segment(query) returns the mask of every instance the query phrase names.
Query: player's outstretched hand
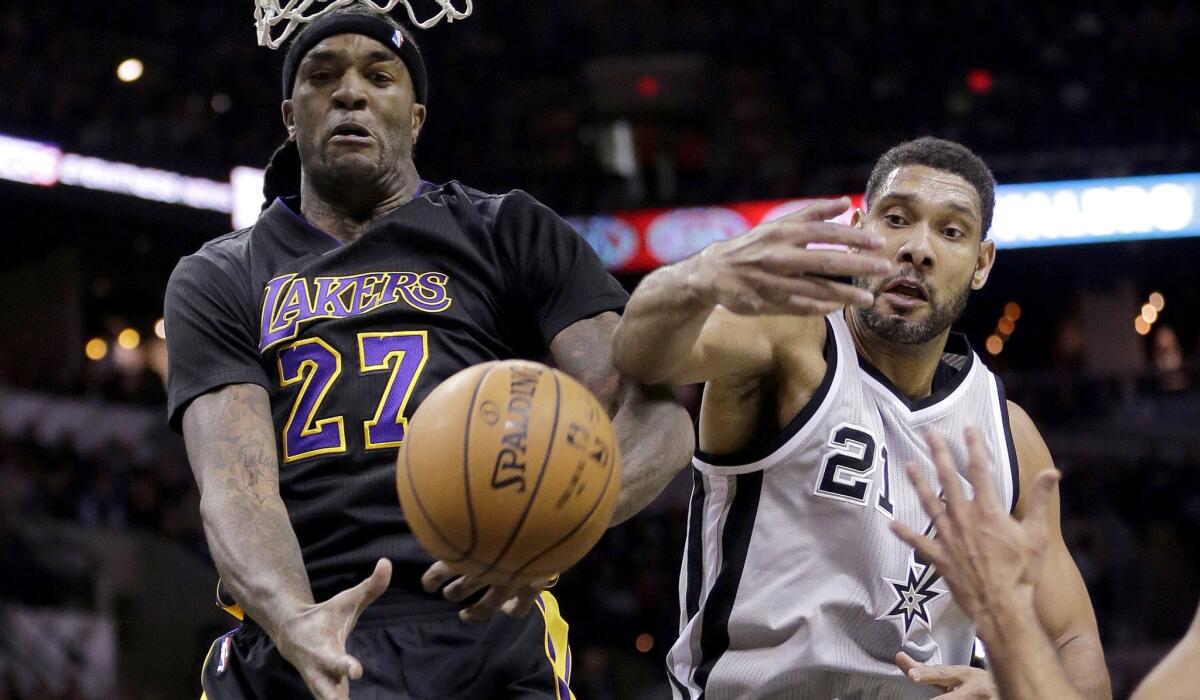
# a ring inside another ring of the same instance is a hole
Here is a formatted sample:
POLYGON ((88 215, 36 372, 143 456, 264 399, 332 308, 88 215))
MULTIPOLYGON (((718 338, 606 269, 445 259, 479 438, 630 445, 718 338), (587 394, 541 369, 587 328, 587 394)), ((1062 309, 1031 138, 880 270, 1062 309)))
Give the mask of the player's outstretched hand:
POLYGON ((1019 596, 1031 605, 1048 538, 1046 509, 1059 477, 1057 470, 1049 470, 1038 475, 1030 492, 1023 521, 1011 517, 999 498, 988 468, 986 448, 977 429, 969 428, 964 432, 968 453, 968 479, 974 490, 974 500, 968 500, 963 492, 950 450, 941 436, 931 434, 926 437, 943 491, 945 504, 911 464, 907 472, 919 495, 923 508, 936 525, 935 537, 925 536, 898 521, 891 522, 893 532, 929 560, 946 580, 957 604, 975 621, 988 612, 988 602, 1000 596, 1019 596))
POLYGON ((990 673, 984 670, 969 666, 955 665, 928 665, 918 662, 905 653, 900 651, 895 658, 896 664, 909 679, 920 684, 936 686, 946 691, 941 695, 936 696, 935 700, 994 700, 1000 696, 990 673))
POLYGON ((322 603, 306 607, 284 624, 276 643, 281 655, 299 671, 306 684, 317 700, 349 700, 349 681, 361 678, 364 672, 361 662, 346 652, 346 641, 363 611, 387 589, 392 573, 391 562, 381 558, 370 576, 357 586, 344 591, 322 603))
POLYGON ((851 202, 845 197, 836 200, 821 200, 792 215, 757 226, 747 234, 708 246, 695 260, 694 286, 711 301, 739 314, 748 315, 766 314, 823 315, 847 306, 869 307, 875 301, 869 291, 830 278, 854 277, 887 274, 893 267, 879 252, 885 243, 883 237, 867 230, 825 221, 846 212, 851 202), (807 248, 813 243, 843 246, 849 250, 807 248))
POLYGON ((538 595, 549 587, 555 578, 541 578, 500 582, 490 581, 465 575, 453 565, 440 560, 430 567, 422 577, 422 585, 427 592, 433 593, 444 585, 443 596, 453 602, 461 602, 485 588, 489 589, 477 602, 459 612, 461 619, 468 622, 479 622, 487 620, 498 612, 517 618, 524 617, 529 611, 538 595))

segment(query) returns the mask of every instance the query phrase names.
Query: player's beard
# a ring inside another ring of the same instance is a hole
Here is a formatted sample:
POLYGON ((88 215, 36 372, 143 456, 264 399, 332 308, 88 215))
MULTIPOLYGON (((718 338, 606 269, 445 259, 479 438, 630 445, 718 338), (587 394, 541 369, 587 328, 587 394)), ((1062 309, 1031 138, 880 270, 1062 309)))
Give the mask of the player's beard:
MULTIPOLYGON (((873 305, 858 310, 859 318, 864 327, 883 340, 900 345, 917 345, 929 342, 941 334, 960 318, 965 310, 971 289, 970 280, 963 287, 943 302, 929 285, 924 285, 928 296, 929 313, 925 318, 917 320, 908 319, 898 315, 889 316, 882 313, 873 305)), ((885 284, 890 284, 894 278, 874 283, 866 278, 854 278, 853 285, 872 291, 877 297, 885 284)))
POLYGON ((412 138, 402 133, 391 140, 384 140, 385 134, 380 134, 376 153, 372 156, 336 153, 327 142, 313 145, 314 157, 309 160, 305 149, 301 148, 301 161, 306 164, 304 173, 319 196, 329 202, 354 211, 367 212, 386 199, 402 186, 405 172, 400 164, 412 162, 412 138))

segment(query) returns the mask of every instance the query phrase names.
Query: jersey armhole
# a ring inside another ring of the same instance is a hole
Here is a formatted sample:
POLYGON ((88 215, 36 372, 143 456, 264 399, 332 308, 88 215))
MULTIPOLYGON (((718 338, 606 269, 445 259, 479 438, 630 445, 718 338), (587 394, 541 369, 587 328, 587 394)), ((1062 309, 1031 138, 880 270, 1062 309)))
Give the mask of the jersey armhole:
POLYGON ((1012 488, 1012 494, 1009 512, 1013 513, 1019 500, 1020 492, 1020 472, 1018 459, 1012 434, 1007 400, 1002 381, 993 374, 992 378, 996 388, 996 394, 998 401, 998 408, 1002 431, 1008 458, 1012 488))
POLYGON ((837 393, 834 389, 846 363, 846 359, 840 349, 836 330, 827 316, 825 320, 826 337, 822 352, 827 366, 822 380, 804 407, 773 437, 766 441, 748 445, 740 450, 726 454, 712 454, 697 448, 693 461, 695 467, 704 474, 736 475, 769 469, 779 462, 790 446, 803 441, 811 431, 806 428, 819 422, 815 419, 824 413, 830 401, 830 396, 837 393))

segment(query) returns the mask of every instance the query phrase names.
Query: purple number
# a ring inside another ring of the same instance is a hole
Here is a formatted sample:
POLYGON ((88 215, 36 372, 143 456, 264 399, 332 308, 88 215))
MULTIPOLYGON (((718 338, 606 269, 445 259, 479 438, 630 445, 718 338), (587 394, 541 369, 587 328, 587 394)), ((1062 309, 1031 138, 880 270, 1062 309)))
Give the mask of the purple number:
POLYGON ((361 369, 362 373, 390 371, 388 383, 382 399, 373 418, 364 423, 364 436, 367 449, 393 448, 400 446, 404 439, 407 426, 404 411, 427 358, 427 334, 424 330, 414 332, 366 333, 358 335, 361 369))
POLYGON ((322 454, 342 452, 346 449, 344 425, 342 416, 317 420, 316 415, 331 386, 341 373, 342 363, 340 354, 318 337, 299 341, 280 351, 278 359, 281 386, 286 387, 302 382, 299 394, 284 428, 283 437, 284 462, 289 462, 322 454))

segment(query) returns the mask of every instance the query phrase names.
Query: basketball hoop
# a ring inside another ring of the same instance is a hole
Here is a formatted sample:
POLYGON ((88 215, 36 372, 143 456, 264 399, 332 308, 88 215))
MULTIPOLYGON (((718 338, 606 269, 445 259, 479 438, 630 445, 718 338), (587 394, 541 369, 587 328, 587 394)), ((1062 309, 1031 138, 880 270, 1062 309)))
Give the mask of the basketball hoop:
POLYGON ((286 0, 282 7, 280 0, 255 0, 255 20, 259 45, 277 49, 283 44, 299 25, 311 22, 338 8, 356 3, 381 14, 388 13, 399 4, 403 4, 413 24, 426 30, 445 18, 448 23, 471 16, 473 9, 473 0, 465 0, 464 10, 455 9, 453 0, 435 0, 442 10, 425 21, 419 21, 409 0, 286 0))

